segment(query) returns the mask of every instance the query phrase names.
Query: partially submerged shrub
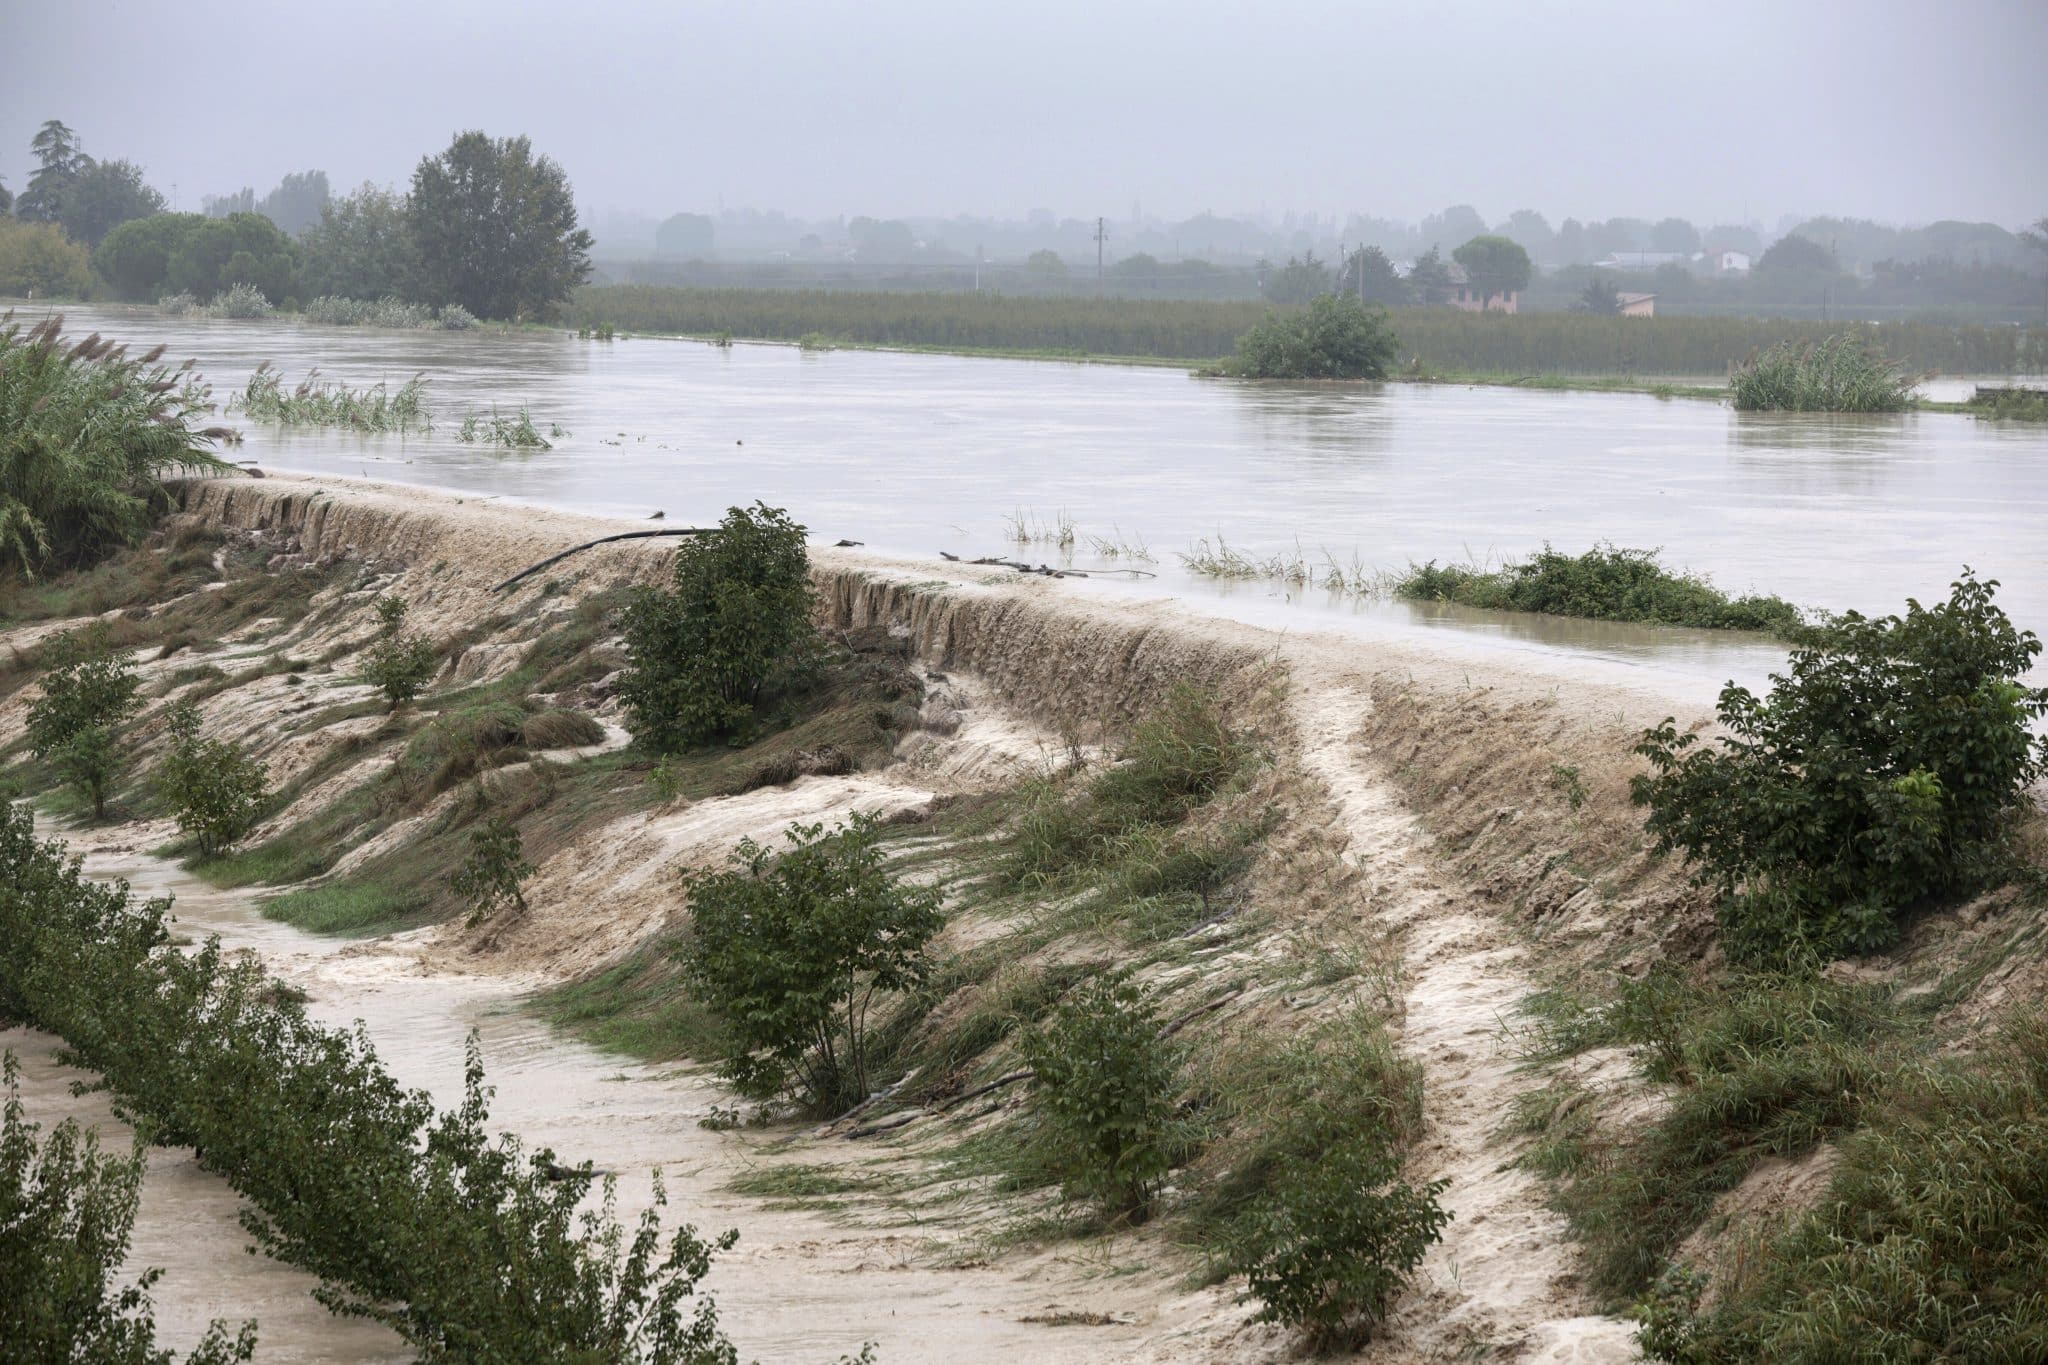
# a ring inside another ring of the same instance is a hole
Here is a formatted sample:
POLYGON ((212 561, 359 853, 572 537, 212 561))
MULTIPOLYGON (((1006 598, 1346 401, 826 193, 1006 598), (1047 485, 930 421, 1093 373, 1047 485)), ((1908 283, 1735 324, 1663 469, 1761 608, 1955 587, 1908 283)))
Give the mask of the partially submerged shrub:
POLYGON ((112 784, 127 760, 114 739, 114 730, 137 710, 140 680, 133 671, 133 655, 110 649, 97 632, 70 646, 64 657, 43 676, 40 696, 31 704, 27 718, 27 736, 33 756, 49 764, 91 804, 95 818, 103 818, 112 784))
POLYGON ((1996 420, 2048 422, 2048 389, 2018 386, 1988 387, 1979 386, 1965 405, 1974 416, 1996 420))
POLYGON ((269 793, 266 772, 238 743, 201 737, 199 711, 189 703, 177 707, 170 718, 171 749, 158 766, 155 782, 182 830, 197 839, 202 856, 212 856, 233 846, 252 828, 269 793))
POLYGON ((254 420, 285 426, 322 426, 376 432, 432 429, 424 398, 426 377, 417 374, 394 393, 383 382, 359 389, 320 380, 317 370, 311 370, 296 388, 285 390, 281 375, 264 362, 253 372, 242 393, 229 401, 229 411, 238 409, 254 420))
POLYGON ((232 433, 198 425, 211 411, 207 388, 195 376, 159 364, 162 347, 131 359, 123 347, 95 335, 70 345, 61 336, 62 318, 54 315, 25 331, 9 314, 0 315, 0 574, 34 574, 89 563, 113 549, 135 543, 170 502, 161 480, 170 473, 223 472, 230 468, 202 447, 232 433))
POLYGON ((860 816, 828 832, 822 824, 790 825, 780 854, 749 839, 741 841, 727 870, 698 872, 687 882, 694 929, 681 955, 686 971, 727 1027, 730 1050, 722 1069, 744 1093, 766 1099, 793 1089, 813 1112, 834 1112, 868 1095, 871 1015, 877 1000, 921 987, 929 975, 928 945, 943 925, 938 888, 900 884, 884 869, 873 820, 860 816))
POLYGON ((488 413, 472 413, 466 416, 457 431, 457 439, 465 443, 481 444, 508 449, 541 450, 552 449, 551 444, 535 426, 526 407, 522 406, 515 414, 501 414, 494 408, 488 413))
POLYGON ((217 295, 207 307, 208 315, 230 319, 258 319, 270 317, 274 310, 273 305, 260 289, 245 283, 236 283, 217 295))
POLYGON ((404 631, 403 624, 408 608, 402 599, 386 596, 378 599, 376 606, 380 621, 380 635, 367 653, 362 674, 364 681, 376 686, 383 692, 393 711, 415 698, 440 667, 438 651, 430 641, 404 631))
POLYGON ((1891 362, 1852 333, 1839 333, 1813 343, 1784 342, 1767 349, 1741 366, 1729 382, 1734 408, 1753 411, 1896 412, 1912 407, 1914 383, 1891 362))
POLYGON ((1645 827, 1663 851, 1682 849, 1702 882, 1718 887, 1729 950, 1739 958, 1765 961, 1869 951, 1893 941, 1902 912, 1920 900, 1972 887, 1987 873, 1998 840, 2048 758, 2048 743, 2030 733, 2031 723, 2048 712, 2048 690, 2020 683, 2042 647, 2032 632, 2018 630, 1992 600, 1997 584, 1964 573, 1947 601, 1927 609, 1910 600, 1904 617, 1846 614, 1792 653, 1788 673, 1774 675, 1767 699, 1732 684, 1722 692, 1717 713, 1731 734, 1709 750, 1667 718, 1635 747, 1653 769, 1633 781, 1633 800, 1651 809, 1645 827))
POLYGON ((1395 586, 1396 595, 1412 600, 1450 602, 1483 608, 1716 629, 1749 630, 1789 634, 1804 624, 1799 609, 1779 597, 1754 595, 1731 599, 1698 574, 1669 572, 1659 564, 1657 551, 1599 545, 1576 557, 1546 547, 1528 560, 1508 563, 1493 572, 1430 563, 1413 567, 1395 586))
POLYGON ((1097 977, 1081 987, 1021 1042, 1022 1057, 1037 1075, 1033 1101, 1038 1120, 1034 1159, 1058 1178, 1067 1195, 1096 1202, 1111 1216, 1142 1219, 1158 1186, 1179 1158, 1186 1144, 1176 1110, 1179 1050, 1160 1038, 1160 1026, 1150 994, 1121 975, 1097 977))
MULTIPOLYGON (((0 1255, 0 1359, 9 1362, 107 1362, 111 1365, 172 1365, 174 1354, 156 1345, 150 1290, 163 1271, 146 1269, 132 1286, 117 1288, 111 1281, 128 1256, 145 1164, 141 1140, 127 1159, 101 1152, 96 1135, 67 1118, 38 1141, 39 1125, 28 1121, 19 1095, 19 1070, 10 1050, 0 1062, 0 1255)), ((250 1359, 255 1342, 254 1323, 246 1324, 234 1339, 216 1322, 184 1360, 185 1365, 217 1365, 250 1359)))
POLYGON ((685 539, 676 554, 669 589, 641 588, 630 601, 622 621, 630 658, 618 686, 635 740, 664 754, 746 735, 754 728, 760 704, 775 690, 790 683, 807 668, 818 650, 804 529, 783 511, 757 503, 753 509, 731 508, 715 532, 685 539))
POLYGON ((1270 313, 1239 339, 1236 358, 1227 365, 1227 372, 1249 378, 1308 379, 1384 379, 1395 362, 1399 344, 1386 308, 1363 304, 1349 295, 1320 295, 1305 310, 1270 313))
POLYGON ((468 856, 450 879, 450 888, 468 909, 467 924, 471 927, 505 912, 523 916, 527 908, 522 886, 536 869, 524 859, 523 843, 519 828, 501 815, 495 814, 477 824, 471 833, 468 856))

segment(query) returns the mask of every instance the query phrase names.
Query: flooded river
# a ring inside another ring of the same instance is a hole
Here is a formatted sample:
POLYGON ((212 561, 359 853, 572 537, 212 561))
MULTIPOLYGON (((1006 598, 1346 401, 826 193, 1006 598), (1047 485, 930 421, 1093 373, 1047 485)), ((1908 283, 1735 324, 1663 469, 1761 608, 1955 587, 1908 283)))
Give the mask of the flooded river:
POLYGON ((1413 561, 1499 561, 1551 544, 1574 552, 1598 541, 1663 549, 1667 562, 1705 572, 1728 591, 1765 591, 1828 609, 1894 610, 1909 596, 1937 597, 1964 563, 2004 582, 2004 600, 2023 625, 2048 626, 2048 432, 1943 413, 1853 418, 1738 414, 1716 401, 1421 385, 1279 386, 1196 380, 1180 370, 744 345, 724 349, 680 340, 580 341, 561 331, 490 335, 359 331, 274 322, 167 319, 148 309, 73 309, 68 323, 195 358, 223 401, 267 358, 293 383, 311 369, 355 385, 427 373, 435 430, 407 438, 277 430, 246 423, 242 457, 266 466, 426 484, 577 510, 692 525, 754 498, 788 507, 818 535, 910 554, 1002 554, 1063 562, 1057 549, 1011 543, 1008 518, 1048 527, 1069 518, 1078 536, 1066 563, 1117 566, 1090 547, 1090 536, 1149 546, 1156 578, 1086 590, 1169 592, 1260 623, 1415 634, 1448 643, 1584 652, 1682 679, 1689 694, 1731 675, 1755 680, 1780 656, 1767 646, 1727 637, 1415 607, 1254 583, 1220 584, 1186 573, 1176 553, 1220 536, 1246 552, 1394 571, 1413 561), (527 406, 540 429, 563 428, 550 451, 506 454, 456 440, 463 414, 527 406))

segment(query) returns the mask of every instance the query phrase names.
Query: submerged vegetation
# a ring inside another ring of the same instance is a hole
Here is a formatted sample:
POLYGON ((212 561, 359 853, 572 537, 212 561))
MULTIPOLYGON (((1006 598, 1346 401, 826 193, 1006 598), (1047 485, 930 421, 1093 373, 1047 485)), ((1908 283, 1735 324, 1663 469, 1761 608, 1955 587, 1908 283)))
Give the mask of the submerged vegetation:
POLYGON ((1732 599, 1698 574, 1669 572, 1658 561, 1657 552, 1602 545, 1574 557, 1546 547, 1526 561, 1507 563, 1495 571, 1427 563, 1413 567, 1393 584, 1395 594, 1410 600, 1598 619, 1793 635, 1802 629, 1805 620, 1798 608, 1778 597, 1751 595, 1732 599))
POLYGON ((494 408, 489 413, 471 413, 465 417, 456 434, 458 441, 517 450, 547 450, 552 448, 551 442, 535 426, 527 408, 522 405, 515 415, 502 414, 494 408))
POLYGON ((1854 413, 1902 412, 1913 405, 1913 382, 1860 335, 1842 332, 1809 343, 1782 342, 1756 355, 1736 370, 1729 383, 1733 405, 1737 410, 1854 413))
POLYGON ((306 302, 300 315, 306 322, 334 326, 355 326, 383 329, 410 329, 467 330, 476 326, 479 319, 460 304, 450 303, 437 308, 388 295, 375 299, 357 299, 333 295, 323 295, 306 302))
POLYGON ((2041 422, 2048 422, 2048 389, 2025 387, 1983 387, 1979 386, 1965 405, 1966 410, 1978 417, 1995 420, 2041 422))
POLYGON ((160 364, 162 347, 136 358, 112 341, 96 335, 68 344, 55 314, 25 330, 9 314, 0 317, 0 577, 27 576, 90 563, 117 547, 134 544, 169 503, 162 481, 167 475, 228 469, 206 446, 231 436, 225 429, 199 426, 211 410, 207 388, 189 372, 160 364))
POLYGON ((277 310, 261 289, 238 281, 205 300, 183 291, 163 296, 158 302, 159 309, 171 316, 193 316, 245 320, 267 319, 277 310))
POLYGON ((1301 311, 1269 314, 1238 339, 1235 356, 1221 367, 1221 372, 1244 378, 1310 380, 1329 379, 1374 380, 1387 378, 1401 346, 1384 307, 1364 304, 1348 295, 1320 295, 1301 311))
POLYGON ((405 433, 432 429, 424 398, 427 379, 418 373, 393 393, 384 382, 358 389, 320 379, 318 370, 311 370, 296 388, 285 390, 282 376, 265 362, 251 375, 243 392, 230 401, 229 411, 239 410, 253 420, 285 426, 341 427, 356 431, 405 433))

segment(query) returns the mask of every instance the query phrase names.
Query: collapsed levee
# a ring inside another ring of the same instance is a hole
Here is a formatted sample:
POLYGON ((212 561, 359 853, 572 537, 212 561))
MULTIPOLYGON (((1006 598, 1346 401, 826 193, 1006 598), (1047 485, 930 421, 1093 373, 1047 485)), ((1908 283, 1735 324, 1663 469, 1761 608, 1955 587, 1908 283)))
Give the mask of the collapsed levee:
MULTIPOLYGON (((908 819, 904 858, 944 874, 968 872, 1023 784, 1048 782, 1068 800, 1088 778, 1063 769, 1110 746, 1189 688, 1266 749, 1269 758, 1180 827, 1151 833, 1141 849, 1210 860, 1194 899, 1078 914, 1083 887, 1048 898, 1009 890, 958 916, 959 955, 983 954, 946 1001, 901 1026, 927 1072, 894 1101, 902 1161, 927 1164, 1027 1117, 1022 1086, 958 1109, 952 1099, 1009 1074, 1005 1035, 1023 1001, 1040 1009, 1082 971, 1136 963, 1217 1073, 1271 1062, 1273 1040, 1316 1036, 1356 1011, 1422 1063, 1425 1128, 1412 1136, 1414 1179, 1454 1178, 1457 1217, 1419 1295, 1395 1315, 1380 1349, 1392 1359, 1485 1344, 1619 1351, 1626 1329, 1586 1316, 1560 1226, 1524 1217, 1540 1196, 1492 1121, 1523 1087, 1497 1026, 1534 983, 1492 908, 1466 901, 1465 866, 1435 867, 1385 753, 1416 719, 1388 689, 1417 662, 1303 640, 1280 648, 1270 633, 1192 617, 1165 603, 1111 603, 1044 581, 823 550, 812 557, 824 625, 844 641, 910 678, 898 700, 852 698, 846 716, 887 711, 891 727, 859 729, 867 757, 834 772, 813 745, 707 763, 680 798, 655 798, 623 750, 608 673, 620 662, 604 606, 626 587, 660 580, 669 547, 644 541, 595 547, 500 595, 489 585, 615 526, 587 518, 333 480, 195 480, 179 487, 183 522, 225 533, 252 573, 321 572, 298 619, 251 622, 222 640, 223 678, 182 681, 164 659, 147 661, 163 697, 198 696, 212 731, 244 739, 293 781, 289 802, 256 837, 279 855, 244 859, 248 880, 299 885, 280 901, 323 928, 433 927, 388 946, 440 971, 515 973, 554 983, 613 969, 688 922, 673 872, 718 861, 742 835, 769 840, 790 820, 833 820, 855 811, 908 819), (448 872, 451 846, 485 801, 514 814, 537 864, 527 917, 471 931, 414 888, 448 872), (442 635, 450 659, 415 711, 390 719, 353 677, 378 595, 405 596, 422 626, 442 635), (563 709, 596 716, 609 736, 602 744, 550 745, 528 722, 563 709), (1508 1283, 1460 1283, 1461 1273, 1521 1257, 1541 1267, 1508 1283), (993 824, 943 818, 983 799, 993 824), (963 1054, 947 1039, 994 1037, 963 1054), (1499 1239, 1512 1214, 1523 1240, 1499 1239), (1476 1092, 1447 1108, 1452 1085, 1476 1092)), ((1277 1335, 1249 1330, 1224 1293, 1183 1306, 1237 1357, 1285 1349, 1277 1335)), ((984 1178, 967 1216, 986 1221, 1006 1205, 984 1178)), ((1223 1179, 1243 1147, 1224 1142, 1204 1178, 1223 1179)), ((1514 750, 1527 727, 1508 726, 1491 749, 1514 750)), ((644 959, 656 989, 674 991, 656 956, 644 959)), ((1114 875, 1152 886, 1152 870, 1118 865, 1114 875)), ((1452 688, 1417 686, 1437 706, 1452 688)), ((160 741, 146 716, 142 751, 160 741)))

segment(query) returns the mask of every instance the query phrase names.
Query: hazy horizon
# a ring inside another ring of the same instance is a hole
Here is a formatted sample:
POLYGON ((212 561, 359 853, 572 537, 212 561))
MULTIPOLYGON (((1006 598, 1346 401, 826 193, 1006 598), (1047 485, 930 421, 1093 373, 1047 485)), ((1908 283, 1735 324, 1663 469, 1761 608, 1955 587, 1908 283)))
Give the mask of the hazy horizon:
POLYGON ((248 185, 261 194, 290 171, 325 169, 337 194, 365 181, 399 185, 459 128, 523 134, 564 166, 593 217, 752 207, 802 217, 1017 217, 1044 207, 1063 217, 1271 213, 1365 214, 1413 222, 1453 204, 1472 203, 1490 223, 1529 207, 1551 219, 1679 215, 1701 226, 1827 214, 1914 225, 1949 217, 2015 227, 2048 213, 2048 89, 2035 64, 2048 39, 2048 6, 2016 0, 1783 9, 1750 1, 1647 13, 1611 2, 1535 10, 1479 0, 1432 9, 1279 3, 1248 17, 1218 5, 1043 6, 995 11, 895 0, 853 11, 771 5, 703 12, 635 2, 562 11, 529 4, 360 5, 344 16, 213 0, 141 10, 89 0, 61 10, 23 8, 0 22, 0 180, 19 194, 33 165, 27 142, 43 119, 62 118, 96 157, 134 159, 183 210, 248 185))

